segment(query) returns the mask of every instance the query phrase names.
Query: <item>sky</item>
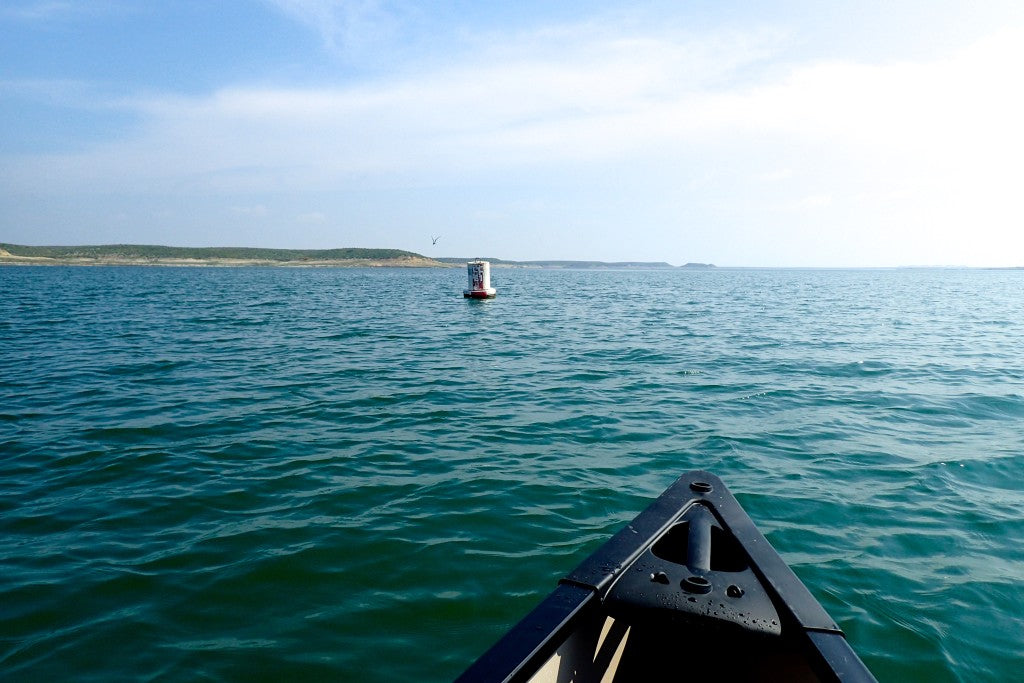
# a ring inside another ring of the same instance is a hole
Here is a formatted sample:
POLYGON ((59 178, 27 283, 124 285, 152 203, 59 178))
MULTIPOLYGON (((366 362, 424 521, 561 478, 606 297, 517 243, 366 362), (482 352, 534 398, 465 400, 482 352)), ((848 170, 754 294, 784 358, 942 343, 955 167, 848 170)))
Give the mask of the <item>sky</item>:
POLYGON ((1024 3, 1013 1, 862 0, 856 3, 611 0, 501 3, 386 0, 0 0, 0 242, 35 245, 136 244, 294 248, 399 248, 430 256, 633 261, 779 267, 1023 266, 1024 249, 1024 3))

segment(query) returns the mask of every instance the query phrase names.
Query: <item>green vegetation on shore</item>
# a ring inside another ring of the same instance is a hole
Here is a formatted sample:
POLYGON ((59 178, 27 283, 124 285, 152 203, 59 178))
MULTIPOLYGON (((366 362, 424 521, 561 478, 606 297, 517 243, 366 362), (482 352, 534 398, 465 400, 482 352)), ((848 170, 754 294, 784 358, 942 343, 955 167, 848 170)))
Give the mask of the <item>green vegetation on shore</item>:
POLYGON ((45 258, 56 259, 133 260, 162 259, 185 260, 209 260, 213 259, 286 262, 368 260, 376 261, 426 258, 416 253, 395 249, 344 248, 319 250, 273 249, 241 247, 219 247, 201 248, 142 245, 56 246, 26 246, 0 243, 0 249, 15 257, 45 258))

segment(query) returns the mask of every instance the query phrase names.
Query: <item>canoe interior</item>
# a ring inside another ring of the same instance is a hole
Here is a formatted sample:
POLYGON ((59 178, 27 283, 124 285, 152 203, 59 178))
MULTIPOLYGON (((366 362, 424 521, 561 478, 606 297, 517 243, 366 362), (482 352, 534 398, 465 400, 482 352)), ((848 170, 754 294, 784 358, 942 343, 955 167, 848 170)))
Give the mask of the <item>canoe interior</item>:
POLYGON ((791 681, 796 683, 821 681, 801 650, 787 643, 765 638, 729 637, 692 628, 672 628, 629 626, 612 618, 597 616, 580 625, 528 681, 535 683, 617 683, 625 681, 641 681, 680 680, 691 676, 693 680, 724 681, 791 681))

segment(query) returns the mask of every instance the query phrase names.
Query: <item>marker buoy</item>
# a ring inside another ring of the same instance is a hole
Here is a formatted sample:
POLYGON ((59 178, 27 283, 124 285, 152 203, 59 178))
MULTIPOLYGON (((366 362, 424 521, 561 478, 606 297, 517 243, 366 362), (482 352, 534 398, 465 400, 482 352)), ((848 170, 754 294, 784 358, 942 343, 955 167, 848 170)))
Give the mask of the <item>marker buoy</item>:
POLYGON ((481 260, 467 262, 468 288, 464 290, 464 297, 476 299, 494 298, 496 295, 496 290, 490 286, 490 262, 481 260))

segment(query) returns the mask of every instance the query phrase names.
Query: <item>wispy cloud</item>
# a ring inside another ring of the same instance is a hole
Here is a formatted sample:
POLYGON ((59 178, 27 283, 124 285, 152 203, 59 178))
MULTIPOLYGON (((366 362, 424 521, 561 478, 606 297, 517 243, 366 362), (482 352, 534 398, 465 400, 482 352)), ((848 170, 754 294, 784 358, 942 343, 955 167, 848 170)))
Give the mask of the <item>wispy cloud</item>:
POLYGON ((327 215, 322 212, 308 212, 300 214, 296 217, 296 221, 300 223, 311 224, 325 224, 327 221, 327 215))
POLYGON ((74 2, 49 0, 38 2, 14 2, 0 7, 0 17, 29 21, 45 20, 60 16, 64 16, 79 11, 74 2))
POLYGON ((108 93, 98 84, 86 80, 76 79, 37 79, 0 80, 0 99, 7 98, 41 103, 46 105, 79 110, 133 111, 135 106, 122 100, 111 99, 108 93))
POLYGON ((13 21, 37 23, 67 20, 109 12, 113 9, 109 0, 6 0, 0 7, 0 19, 13 21))
POLYGON ((262 218, 268 216, 268 210, 266 206, 262 204, 256 204, 258 205, 244 206, 233 206, 229 207, 229 211, 233 214, 241 216, 256 218, 262 218))
POLYGON ((351 56, 371 45, 378 44, 394 36, 399 28, 400 21, 397 15, 397 8, 389 6, 381 0, 263 0, 294 20, 306 26, 319 35, 326 49, 334 53, 351 56))
POLYGON ((226 88, 206 98, 146 97, 133 103, 149 122, 147 135, 113 151, 118 156, 140 145, 152 148, 138 156, 166 158, 164 167, 203 170, 252 179, 254 175, 286 169, 308 181, 303 170, 333 183, 346 174, 434 171, 614 158, 646 147, 699 138, 714 129, 735 126, 743 103, 716 91, 729 76, 762 56, 763 46, 741 51, 731 36, 715 49, 704 40, 688 44, 663 37, 603 35, 588 25, 569 35, 567 29, 530 39, 536 49, 524 50, 521 43, 492 48, 469 65, 450 66, 409 77, 355 86, 306 89, 226 88))
POLYGON ((134 107, 148 122, 144 135, 106 151, 115 156, 134 151, 148 159, 164 159, 167 169, 260 171, 272 168, 309 168, 334 174, 401 171, 410 169, 606 159, 666 145, 720 144, 736 138, 769 140, 783 135, 794 143, 829 143, 829 149, 852 158, 884 153, 889 159, 903 152, 943 159, 952 153, 993 161, 1022 142, 1018 122, 1024 99, 1013 87, 1016 65, 1024 60, 1024 33, 1006 34, 944 61, 925 64, 868 65, 827 63, 795 68, 783 76, 724 88, 718 84, 756 59, 756 48, 745 57, 723 42, 717 54, 707 46, 630 36, 602 42, 578 38, 558 58, 486 61, 374 84, 316 89, 226 88, 206 97, 145 97, 122 103, 134 107), (715 77, 700 65, 718 63, 715 77))

